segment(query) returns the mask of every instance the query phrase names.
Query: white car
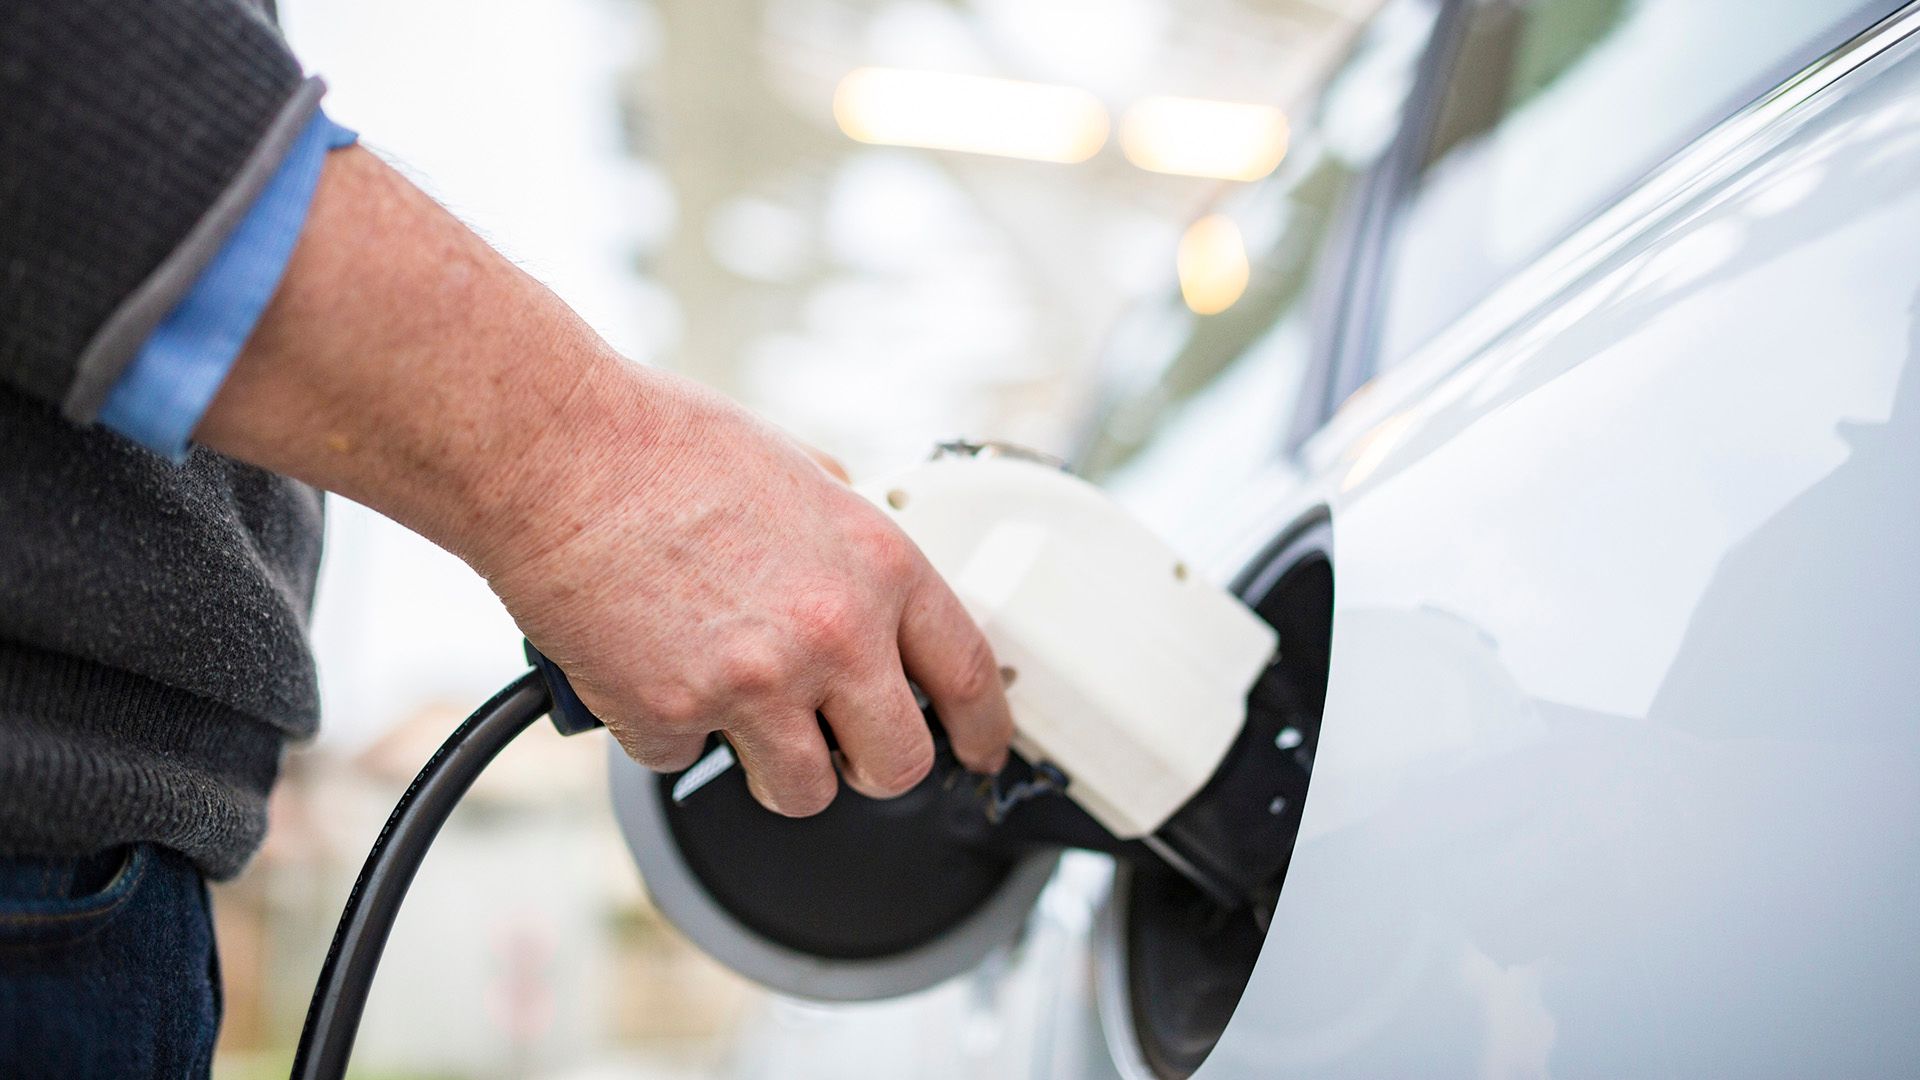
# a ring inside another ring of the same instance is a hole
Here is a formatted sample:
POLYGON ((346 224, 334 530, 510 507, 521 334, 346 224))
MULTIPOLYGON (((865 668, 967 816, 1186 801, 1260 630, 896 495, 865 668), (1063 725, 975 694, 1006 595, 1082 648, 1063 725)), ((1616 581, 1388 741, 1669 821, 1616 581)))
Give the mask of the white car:
POLYGON ((1221 203, 1256 253, 1250 290, 1223 314, 1195 317, 1170 300, 1121 328, 1079 465, 1281 629, 1289 736, 1273 771, 1292 859, 1268 904, 1224 912, 1172 874, 1081 855, 942 869, 877 843, 868 854, 900 863, 870 906, 797 913, 790 882, 751 911, 782 853, 765 845, 702 847, 670 820, 660 782, 616 765, 621 814, 662 908, 722 960, 775 986, 837 999, 887 997, 965 974, 912 1006, 966 1022, 908 1024, 902 1010, 818 1015, 850 1048, 821 1068, 788 1056, 765 1074, 970 1075, 1173 1077, 1909 1076, 1920 1064, 1920 401, 1920 7, 1827 0, 1393 0, 1295 123, 1290 156, 1274 177, 1221 203))

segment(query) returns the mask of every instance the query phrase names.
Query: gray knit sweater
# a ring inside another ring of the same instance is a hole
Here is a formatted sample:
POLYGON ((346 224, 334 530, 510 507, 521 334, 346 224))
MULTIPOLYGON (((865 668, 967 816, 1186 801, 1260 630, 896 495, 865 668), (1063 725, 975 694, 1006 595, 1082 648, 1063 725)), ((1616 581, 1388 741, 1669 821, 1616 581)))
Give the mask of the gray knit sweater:
POLYGON ((90 422, 146 336, 184 294, 248 209, 319 97, 269 21, 239 0, 0 0, 0 853, 82 853, 132 841, 154 841, 186 853, 215 878, 236 874, 265 833, 265 800, 286 741, 311 734, 317 715, 316 682, 304 630, 319 556, 321 504, 317 491, 197 448, 177 467, 90 422))

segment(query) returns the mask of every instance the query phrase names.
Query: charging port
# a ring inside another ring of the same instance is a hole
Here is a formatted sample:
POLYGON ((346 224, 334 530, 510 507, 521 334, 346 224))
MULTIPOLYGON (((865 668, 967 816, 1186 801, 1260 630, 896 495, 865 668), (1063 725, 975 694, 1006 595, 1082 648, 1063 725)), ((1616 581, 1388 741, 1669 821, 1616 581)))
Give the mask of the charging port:
POLYGON ((1186 1077, 1198 1068, 1225 1029, 1255 967, 1286 874, 1308 788, 1326 691, 1334 590, 1330 523, 1323 516, 1296 527, 1254 564, 1235 589, 1280 635, 1281 655, 1250 693, 1247 727, 1208 785, 1166 828, 1185 829, 1212 851, 1229 851, 1239 872, 1257 874, 1248 904, 1224 906, 1168 867, 1139 859, 1119 867, 1103 936, 1103 1018, 1118 1058, 1161 1080, 1186 1077))

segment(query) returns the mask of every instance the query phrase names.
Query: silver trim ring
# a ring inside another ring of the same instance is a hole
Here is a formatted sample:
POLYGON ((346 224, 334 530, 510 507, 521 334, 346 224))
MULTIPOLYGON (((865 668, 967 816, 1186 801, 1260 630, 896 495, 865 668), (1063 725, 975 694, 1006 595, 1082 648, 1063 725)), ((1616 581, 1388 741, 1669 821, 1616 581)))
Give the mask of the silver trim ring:
POLYGON ((1145 1057, 1134 1016, 1129 983, 1130 968, 1126 935, 1122 924, 1131 902, 1131 870, 1123 864, 1116 864, 1114 880, 1096 915, 1092 939, 1095 1010, 1105 1047, 1117 1073, 1124 1080, 1160 1080, 1145 1057))

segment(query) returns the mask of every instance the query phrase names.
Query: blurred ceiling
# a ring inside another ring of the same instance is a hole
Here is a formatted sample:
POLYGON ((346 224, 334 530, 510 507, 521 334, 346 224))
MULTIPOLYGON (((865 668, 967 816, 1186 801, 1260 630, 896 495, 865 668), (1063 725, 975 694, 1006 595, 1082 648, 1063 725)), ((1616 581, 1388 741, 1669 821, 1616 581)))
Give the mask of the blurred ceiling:
MULTIPOLYGON (((633 151, 664 169, 675 199, 674 225, 637 256, 640 270, 664 284, 680 306, 680 338, 662 359, 676 368, 739 396, 791 429, 863 468, 896 466, 940 436, 1000 436, 1063 450, 1100 339, 1129 302, 1170 293, 1181 230, 1231 182, 1150 172, 1128 161, 1117 138, 1132 105, 1160 95, 1289 108, 1340 52, 1377 0, 975 0, 655 0, 649 34, 623 102, 633 151), (835 118, 835 94, 851 71, 872 67, 1018 80, 1073 90, 1112 119, 1097 152, 1075 164, 863 144, 843 133, 835 118)), ((1177 133, 1194 122, 1177 110, 1160 128, 1177 133)))

